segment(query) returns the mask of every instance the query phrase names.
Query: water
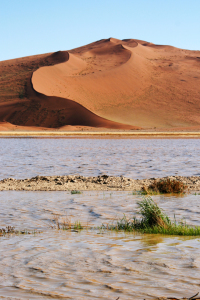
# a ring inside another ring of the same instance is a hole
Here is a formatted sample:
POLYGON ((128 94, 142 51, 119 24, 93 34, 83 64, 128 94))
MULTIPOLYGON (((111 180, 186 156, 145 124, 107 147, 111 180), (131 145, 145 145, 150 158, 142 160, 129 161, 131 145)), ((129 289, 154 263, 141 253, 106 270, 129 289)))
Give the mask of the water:
MULTIPOLYGON (((17 297, 13 299, 49 299, 53 298, 74 299, 121 299, 146 299, 152 296, 175 296, 179 297, 190 296, 199 291, 200 273, 200 261, 199 257, 200 243, 200 237, 175 237, 156 235, 147 235, 105 232, 98 230, 84 230, 78 233, 53 229, 57 217, 60 221, 68 217, 72 222, 79 221, 84 225, 98 226, 112 222, 125 214, 130 217, 136 216, 137 210, 136 202, 142 198, 127 192, 84 192, 80 195, 72 195, 68 192, 23 192, 8 191, 0 193, 0 205, 1 209, 0 228, 10 224, 21 230, 39 230, 43 232, 29 235, 8 235, 0 238, 0 297, 17 297)), ((153 196, 158 204, 173 218, 175 213, 177 220, 186 219, 188 224, 200 225, 199 212, 200 196, 188 195, 182 197, 167 197, 153 196)))
MULTIPOLYGON (((27 192, 5 191, 0 193, 0 228, 10 225, 18 230, 41 231, 35 234, 0 236, 0 299, 118 299, 149 299, 156 296, 190 297, 199 291, 200 277, 200 237, 181 237, 104 232, 96 229, 77 232, 64 231, 55 229, 55 219, 64 220, 79 221, 83 224, 96 227, 102 224, 112 223, 125 214, 129 217, 137 216, 137 202, 141 198, 128 192, 84 192, 79 195, 73 195, 69 192, 27 192)), ((200 140, 186 139, 171 140, 165 139, 142 140, 74 139, 0 139, 1 179, 7 177, 22 178, 31 177, 37 175, 54 175, 77 174, 89 176, 104 174, 137 178, 159 177, 170 175, 197 175, 199 171, 200 140)), ((200 225, 200 195, 190 195, 182 197, 166 197, 157 196, 153 197, 171 218, 175 216, 177 220, 183 220, 192 225, 200 225)))
POLYGON ((11 177, 21 179, 38 175, 69 175, 78 174, 86 176, 95 176, 103 174, 119 176, 121 175, 135 179, 141 179, 155 177, 161 177, 171 175, 179 175, 183 176, 200 175, 200 139, 74 139, 70 138, 52 139, 16 138, 10 139, 0 138, 0 162, 1 168, 0 179, 11 177))

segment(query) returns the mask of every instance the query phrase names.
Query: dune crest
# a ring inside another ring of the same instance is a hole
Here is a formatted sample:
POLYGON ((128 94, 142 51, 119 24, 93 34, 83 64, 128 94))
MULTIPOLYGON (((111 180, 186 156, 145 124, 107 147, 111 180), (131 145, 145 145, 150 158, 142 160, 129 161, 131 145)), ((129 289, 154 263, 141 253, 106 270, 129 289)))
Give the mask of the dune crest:
POLYGON ((3 75, 0 79, 0 121, 6 121, 16 125, 37 126, 59 128, 65 126, 86 126, 125 129, 137 129, 141 128, 154 130, 160 128, 170 130, 177 128, 200 128, 200 118, 199 114, 200 108, 200 51, 191 51, 164 45, 159 45, 136 39, 127 39, 121 40, 113 38, 99 40, 90 44, 71 50, 18 59, 0 63, 0 69, 3 75), (14 80, 10 74, 17 74, 14 80))

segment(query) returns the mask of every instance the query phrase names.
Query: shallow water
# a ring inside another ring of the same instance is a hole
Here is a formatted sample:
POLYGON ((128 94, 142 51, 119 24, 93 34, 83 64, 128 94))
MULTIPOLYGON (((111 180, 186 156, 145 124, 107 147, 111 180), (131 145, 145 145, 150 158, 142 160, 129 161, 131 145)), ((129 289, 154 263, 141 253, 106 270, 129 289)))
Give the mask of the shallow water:
POLYGON ((102 139, 85 139, 61 138, 57 139, 19 138, 0 138, 0 162, 1 168, 0 179, 11 177, 19 179, 28 178, 38 175, 69 175, 78 174, 86 176, 95 176, 103 174, 118 176, 122 175, 130 178, 137 179, 175 175, 187 176, 200 175, 200 139, 102 139))
MULTIPOLYGON (((41 230, 41 233, 26 235, 8 235, 0 238, 0 297, 13 297, 12 299, 54 299, 118 299, 147 299, 153 296, 191 296, 199 291, 200 275, 200 237, 179 237, 155 235, 146 235, 109 232, 97 230, 83 230, 77 233, 53 229, 56 218, 62 219, 69 218, 72 222, 79 221, 85 225, 96 226, 113 222, 125 214, 130 217, 135 216, 137 212, 137 202, 141 198, 128 192, 84 192, 79 195, 72 195, 68 192, 23 192, 8 191, 0 193, 0 228, 12 224, 16 229, 41 230)), ((187 224, 200 225, 200 195, 187 195, 183 197, 165 197, 157 196, 153 197, 172 219, 175 213, 177 220, 186 219, 187 224)))
MULTIPOLYGON (((64 220, 79 221, 83 224, 96 227, 105 224, 113 222, 125 214, 129 217, 136 216, 138 197, 128 192, 85 192, 79 195, 72 195, 68 192, 24 192, 6 191, 0 193, 0 228, 10 225, 19 230, 42 231, 40 233, 21 235, 7 235, 0 238, 0 298, 7 299, 82 299, 142 299, 154 296, 191 296, 200 290, 200 237, 190 238, 150 235, 130 234, 111 232, 103 232, 99 230, 84 230, 80 232, 58 231, 55 227, 55 219, 64 220)), ((135 179, 173 175, 180 175, 184 176, 199 175, 200 165, 199 159, 200 153, 200 140, 196 139, 88 139, 48 139, 14 138, 10 139, 0 138, 0 161, 1 167, 0 180, 7 177, 24 178, 40 175, 65 175, 78 174, 88 176, 94 176, 104 174, 117 176, 121 175, 135 179)), ((200 196, 187 195, 179 198, 154 196, 159 205, 164 209, 171 218, 175 215, 177 220, 186 220, 188 224, 200 225, 200 196)))

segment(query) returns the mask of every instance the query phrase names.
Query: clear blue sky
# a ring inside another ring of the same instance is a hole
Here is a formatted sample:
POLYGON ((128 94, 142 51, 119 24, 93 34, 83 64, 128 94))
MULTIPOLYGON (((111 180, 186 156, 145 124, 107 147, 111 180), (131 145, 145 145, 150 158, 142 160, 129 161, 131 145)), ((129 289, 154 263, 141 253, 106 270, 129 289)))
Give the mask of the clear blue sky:
POLYGON ((62 50, 67 50, 90 43, 99 39, 112 37, 120 39, 129 38, 134 38, 144 40, 158 44, 167 44, 186 49, 196 50, 200 50, 200 0, 91 0, 0 0, 0 60, 12 59, 13 58, 62 50))

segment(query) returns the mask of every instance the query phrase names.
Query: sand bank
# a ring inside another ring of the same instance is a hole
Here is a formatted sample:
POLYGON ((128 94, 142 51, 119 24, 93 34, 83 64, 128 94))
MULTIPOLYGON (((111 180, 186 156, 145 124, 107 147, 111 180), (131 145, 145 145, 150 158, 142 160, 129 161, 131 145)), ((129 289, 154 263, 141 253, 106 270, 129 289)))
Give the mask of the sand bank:
POLYGON ((74 136, 79 137, 98 136, 123 137, 200 137, 200 132, 150 132, 144 131, 146 132, 136 131, 132 132, 128 131, 0 131, 0 137, 66 137, 70 137, 74 136))
MULTIPOLYGON (((88 190, 107 191, 141 191, 142 187, 148 187, 154 180, 159 178, 154 178, 139 180, 135 180, 121 176, 120 177, 110 176, 105 175, 94 177, 88 177, 71 175, 69 176, 37 176, 29 179, 25 179, 19 180, 11 178, 4 179, 0 181, 0 191, 7 190, 15 190, 19 191, 23 190, 28 191, 66 191, 77 190, 84 191, 88 190)), ((176 179, 182 182, 188 186, 188 191, 200 191, 200 176, 182 177, 184 176, 170 176, 164 178, 176 179)))

